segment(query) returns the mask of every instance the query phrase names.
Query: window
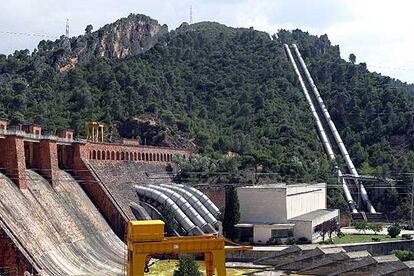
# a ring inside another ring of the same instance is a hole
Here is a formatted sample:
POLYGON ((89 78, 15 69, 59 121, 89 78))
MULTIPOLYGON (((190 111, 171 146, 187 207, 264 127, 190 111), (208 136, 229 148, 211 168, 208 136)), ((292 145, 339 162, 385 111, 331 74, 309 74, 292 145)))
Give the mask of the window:
POLYGON ((293 235, 293 229, 272 229, 271 232, 271 237, 280 238, 285 238, 292 237, 293 235))

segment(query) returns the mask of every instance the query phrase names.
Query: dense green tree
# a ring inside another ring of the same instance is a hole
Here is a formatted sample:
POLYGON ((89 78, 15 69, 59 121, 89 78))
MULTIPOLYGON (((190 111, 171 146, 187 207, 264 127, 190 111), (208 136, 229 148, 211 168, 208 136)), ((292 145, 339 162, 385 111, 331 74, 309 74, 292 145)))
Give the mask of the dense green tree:
POLYGON ((235 226, 239 222, 240 218, 240 214, 238 197, 236 187, 232 186, 227 189, 226 194, 226 201, 223 222, 223 233, 227 238, 232 239, 236 239, 238 236, 238 232, 235 226))

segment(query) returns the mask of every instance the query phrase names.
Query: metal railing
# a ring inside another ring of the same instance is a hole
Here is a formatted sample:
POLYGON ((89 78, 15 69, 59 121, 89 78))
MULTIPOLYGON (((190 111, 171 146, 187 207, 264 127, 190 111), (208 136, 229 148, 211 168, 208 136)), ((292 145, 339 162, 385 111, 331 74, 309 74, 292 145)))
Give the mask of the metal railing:
POLYGON ((78 141, 83 142, 79 139, 72 139, 61 137, 55 136, 57 135, 45 134, 47 135, 38 134, 28 133, 22 130, 14 129, 0 129, 0 135, 9 136, 17 136, 22 137, 27 139, 38 140, 50 140, 65 143, 72 143, 78 141))

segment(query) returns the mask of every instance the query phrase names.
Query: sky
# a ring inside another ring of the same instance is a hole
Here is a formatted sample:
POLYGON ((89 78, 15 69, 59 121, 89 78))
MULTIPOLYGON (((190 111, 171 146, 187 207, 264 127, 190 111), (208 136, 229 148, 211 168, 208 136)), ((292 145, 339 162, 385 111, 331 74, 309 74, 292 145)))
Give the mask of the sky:
POLYGON ((17 49, 34 49, 42 37, 30 35, 11 35, 6 32, 46 35, 57 37, 65 33, 66 18, 69 19, 71 36, 83 34, 86 25, 92 24, 95 30, 104 25, 132 13, 140 13, 145 14, 157 20, 162 24, 167 24, 170 30, 177 28, 181 23, 189 21, 189 10, 191 5, 193 12, 193 22, 214 21, 235 27, 250 27, 273 34, 280 29, 294 29, 298 28, 316 35, 327 34, 334 45, 340 45, 342 58, 348 59, 349 53, 355 53, 358 62, 366 62, 370 70, 402 80, 409 83, 414 83, 414 14, 414 1, 402 0, 385 1, 380 0, 220 0, 203 1, 199 0, 170 0, 166 1, 154 0, 48 0, 2 0, 2 7, 0 11, 0 53, 7 54, 13 53, 17 49))

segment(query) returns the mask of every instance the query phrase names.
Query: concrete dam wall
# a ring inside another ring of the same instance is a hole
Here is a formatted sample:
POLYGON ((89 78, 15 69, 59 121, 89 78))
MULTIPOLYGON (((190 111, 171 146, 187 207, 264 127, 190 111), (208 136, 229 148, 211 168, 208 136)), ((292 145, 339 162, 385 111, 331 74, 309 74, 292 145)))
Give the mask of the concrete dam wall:
MULTIPOLYGON (((26 170, 28 189, 20 189, 8 178, 0 173, 0 225, 3 235, 7 235, 20 249, 19 255, 25 253, 26 259, 31 259, 32 269, 41 269, 45 275, 123 275, 126 258, 126 252, 125 245, 114 233, 92 202, 71 175, 61 170, 57 170, 53 185, 37 173, 31 170, 26 170)), ((10 270, 22 268, 20 264, 13 264, 13 260, 8 260, 4 252, 0 252, 0 259, 10 270)))

